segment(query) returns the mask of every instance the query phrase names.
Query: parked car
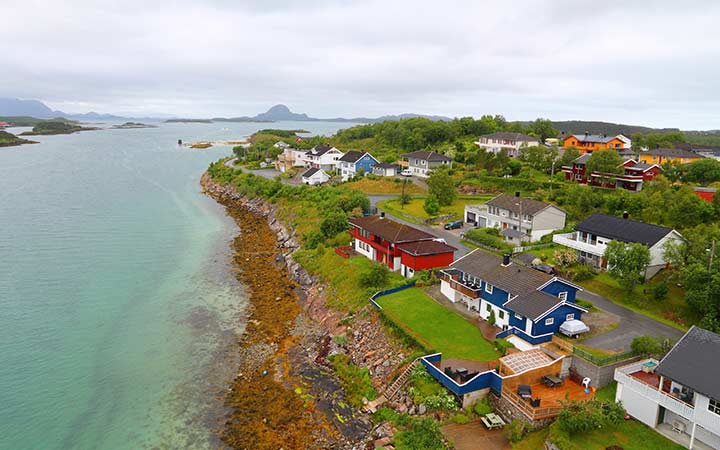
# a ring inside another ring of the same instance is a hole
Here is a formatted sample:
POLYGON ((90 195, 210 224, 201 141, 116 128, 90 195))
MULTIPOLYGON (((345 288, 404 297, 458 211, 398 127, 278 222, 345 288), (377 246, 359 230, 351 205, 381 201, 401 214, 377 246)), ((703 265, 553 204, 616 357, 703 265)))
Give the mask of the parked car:
POLYGON ((444 227, 445 230, 459 229, 463 227, 463 221, 461 220, 457 220, 459 221, 455 221, 445 224, 444 227))
POLYGON ((412 176, 412 171, 409 169, 405 169, 400 172, 400 174, 403 176, 408 177, 412 176))
POLYGON ((542 264, 538 265, 534 265, 533 268, 539 271, 543 272, 547 274, 555 274, 556 272, 554 267, 546 264, 542 264))

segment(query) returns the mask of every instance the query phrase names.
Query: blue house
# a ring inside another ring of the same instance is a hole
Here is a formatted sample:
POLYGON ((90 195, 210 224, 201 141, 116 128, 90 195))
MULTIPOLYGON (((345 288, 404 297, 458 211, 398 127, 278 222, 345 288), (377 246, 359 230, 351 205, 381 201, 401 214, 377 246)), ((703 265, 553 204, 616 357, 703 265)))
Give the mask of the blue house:
POLYGON ((372 172, 372 166, 379 163, 373 156, 366 152, 352 151, 348 151, 337 161, 337 170, 344 182, 356 175, 361 168, 365 174, 372 172))
POLYGON ((575 304, 576 294, 581 288, 568 281, 513 262, 508 255, 502 257, 477 249, 451 264, 448 268, 441 271, 441 293, 453 302, 460 302, 486 320, 493 314, 495 323, 501 330, 498 337, 514 334, 531 344, 537 344, 551 340, 553 334, 557 332, 564 321, 580 320, 586 310, 575 304))

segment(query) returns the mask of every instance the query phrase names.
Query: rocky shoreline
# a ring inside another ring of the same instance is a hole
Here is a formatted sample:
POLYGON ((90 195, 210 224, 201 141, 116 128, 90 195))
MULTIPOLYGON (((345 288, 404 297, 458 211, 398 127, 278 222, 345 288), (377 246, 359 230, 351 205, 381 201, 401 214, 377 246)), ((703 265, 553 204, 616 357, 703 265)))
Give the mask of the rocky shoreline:
POLYGON ((240 233, 233 243, 239 280, 249 288, 251 306, 248 326, 240 342, 243 364, 227 395, 226 405, 233 409, 220 433, 222 440, 231 447, 260 449, 323 448, 354 449, 373 448, 372 437, 384 437, 388 427, 373 427, 369 415, 348 407, 342 387, 333 374, 328 356, 341 353, 348 354, 354 364, 368 369, 377 391, 381 393, 405 361, 407 352, 398 342, 390 337, 374 312, 369 310, 348 317, 327 307, 324 302, 329 290, 292 258, 293 253, 300 245, 294 231, 275 218, 275 207, 261 199, 248 199, 239 194, 233 186, 220 185, 204 174, 201 181, 205 193, 223 205, 240 227, 240 233), (352 330, 347 326, 352 321, 352 330))

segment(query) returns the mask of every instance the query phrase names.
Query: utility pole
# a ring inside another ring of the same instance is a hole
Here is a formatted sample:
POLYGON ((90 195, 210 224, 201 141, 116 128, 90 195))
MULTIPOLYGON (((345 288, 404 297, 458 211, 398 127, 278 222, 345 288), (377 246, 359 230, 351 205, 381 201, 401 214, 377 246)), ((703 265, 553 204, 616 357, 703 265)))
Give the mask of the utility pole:
POLYGON ((550 194, 552 198, 553 184, 554 174, 555 160, 553 159, 551 167, 551 171, 550 188, 550 194))
POLYGON ((403 179, 403 183, 401 196, 400 201, 401 205, 401 209, 404 209, 405 199, 405 186, 407 181, 407 177, 404 177, 403 179))

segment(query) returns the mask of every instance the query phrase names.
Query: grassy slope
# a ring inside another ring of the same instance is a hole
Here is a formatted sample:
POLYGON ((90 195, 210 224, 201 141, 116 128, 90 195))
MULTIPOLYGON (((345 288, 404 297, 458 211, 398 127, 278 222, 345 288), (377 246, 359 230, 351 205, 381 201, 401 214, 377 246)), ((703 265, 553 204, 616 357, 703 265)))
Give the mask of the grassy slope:
POLYGON ((500 355, 494 350, 494 345, 485 340, 477 327, 466 319, 436 302, 419 288, 410 288, 378 299, 378 303, 383 307, 384 312, 430 348, 443 353, 445 358, 457 358, 481 361, 488 361, 496 359, 500 355))
MULTIPOLYGON (((346 186, 352 189, 360 191, 369 194, 401 194, 403 187, 403 182, 395 182, 393 178, 384 178, 373 180, 366 178, 360 179, 362 180, 347 183, 346 186)), ((423 189, 417 185, 411 182, 407 182, 405 188, 406 194, 422 194, 426 192, 423 189)))

